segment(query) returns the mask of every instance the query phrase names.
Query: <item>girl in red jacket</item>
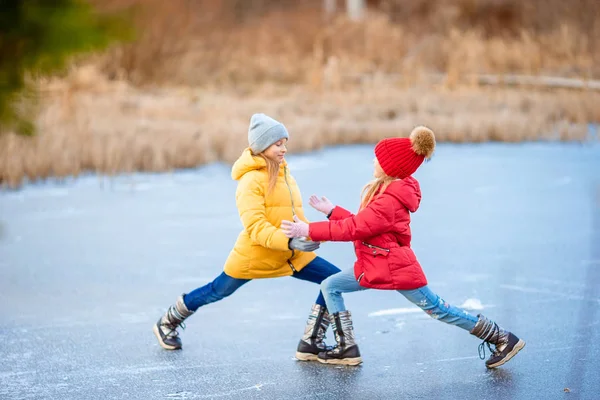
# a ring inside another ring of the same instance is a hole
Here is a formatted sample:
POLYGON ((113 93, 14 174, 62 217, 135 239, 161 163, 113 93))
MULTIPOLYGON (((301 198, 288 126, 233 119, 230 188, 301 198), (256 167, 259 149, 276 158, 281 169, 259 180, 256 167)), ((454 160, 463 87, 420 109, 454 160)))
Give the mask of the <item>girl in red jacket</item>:
POLYGON ((333 275, 323 281, 321 287, 330 316, 337 344, 333 349, 319 353, 318 360, 323 363, 357 365, 362 361, 354 336, 351 315, 345 307, 342 294, 371 288, 397 291, 432 317, 443 322, 458 326, 483 340, 480 346, 480 357, 486 343, 492 354, 486 362, 487 368, 495 368, 507 362, 525 346, 525 342, 512 333, 503 329, 481 314, 474 316, 462 309, 450 305, 428 288, 425 275, 411 248, 410 213, 414 213, 419 207, 421 195, 418 181, 411 176, 425 159, 430 159, 435 148, 435 136, 429 128, 417 127, 411 133, 409 138, 390 138, 380 141, 375 147, 374 174, 375 180, 365 186, 359 212, 355 215, 323 198, 312 196, 309 202, 313 207, 327 215, 329 221, 306 223, 302 221, 282 221, 282 229, 288 237, 309 237, 315 241, 353 241, 357 260, 352 268, 333 275), (494 351, 490 345, 496 346, 494 351))

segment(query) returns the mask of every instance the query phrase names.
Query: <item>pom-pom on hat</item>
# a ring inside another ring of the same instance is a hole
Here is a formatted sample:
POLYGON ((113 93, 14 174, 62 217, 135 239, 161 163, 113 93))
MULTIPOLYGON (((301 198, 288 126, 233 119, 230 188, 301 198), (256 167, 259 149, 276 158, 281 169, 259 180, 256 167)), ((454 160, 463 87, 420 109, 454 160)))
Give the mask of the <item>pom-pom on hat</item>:
POLYGON ((412 175, 419 167, 425 159, 430 159, 434 152, 436 143, 434 134, 432 130, 423 126, 419 126, 414 128, 408 138, 387 138, 380 141, 375 148, 375 155, 383 171, 389 176, 402 179, 412 175))

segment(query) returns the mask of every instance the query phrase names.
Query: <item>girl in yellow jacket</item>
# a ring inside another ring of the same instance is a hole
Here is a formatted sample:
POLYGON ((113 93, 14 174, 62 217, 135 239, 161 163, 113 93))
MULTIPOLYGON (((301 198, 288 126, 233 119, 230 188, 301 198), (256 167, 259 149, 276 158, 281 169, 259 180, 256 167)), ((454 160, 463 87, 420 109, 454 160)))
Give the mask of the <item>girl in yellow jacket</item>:
MULTIPOLYGON (((153 330, 161 346, 169 350, 181 349, 182 345, 177 328, 200 307, 220 300, 230 295, 243 285, 253 279, 289 276, 319 284, 326 278, 341 270, 313 253, 320 244, 300 238, 288 239, 279 228, 282 220, 290 220, 295 217, 307 222, 303 212, 301 195, 296 182, 289 172, 284 156, 289 135, 283 124, 263 114, 254 114, 251 119, 248 136, 249 145, 232 167, 232 178, 237 181, 236 203, 244 228, 240 233, 221 274, 210 283, 178 297, 154 326, 153 330)), ((323 296, 320 291, 316 301, 312 307, 303 336, 297 348, 296 357, 300 360, 316 360, 318 354, 327 348, 323 341, 330 320, 323 296)))

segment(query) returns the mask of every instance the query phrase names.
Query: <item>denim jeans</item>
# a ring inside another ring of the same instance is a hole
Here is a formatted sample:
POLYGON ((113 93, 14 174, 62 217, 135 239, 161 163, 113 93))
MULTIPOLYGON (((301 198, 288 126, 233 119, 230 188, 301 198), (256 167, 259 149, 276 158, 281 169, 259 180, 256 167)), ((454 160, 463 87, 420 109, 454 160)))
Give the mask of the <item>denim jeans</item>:
MULTIPOLYGON (((470 332, 478 321, 478 317, 472 315, 462 309, 452 306, 430 290, 426 285, 417 289, 411 290, 396 290, 411 302, 420 308, 433 318, 446 323, 460 327, 470 332)), ((351 268, 331 276, 323 281, 321 285, 321 290, 325 298, 328 310, 331 314, 346 310, 343 298, 342 293, 354 292, 369 289, 359 285, 355 278, 353 268, 351 268)))
MULTIPOLYGON (((220 300, 232 294, 243 285, 250 281, 250 279, 241 279, 233 278, 222 272, 219 276, 209 283, 192 291, 184 296, 184 302, 189 311, 195 311, 200 307, 220 300)), ((320 284, 323 280, 341 270, 324 259, 317 257, 301 270, 293 274, 292 277, 302 280, 320 284)), ((320 290, 315 303, 325 307, 326 303, 320 290)))

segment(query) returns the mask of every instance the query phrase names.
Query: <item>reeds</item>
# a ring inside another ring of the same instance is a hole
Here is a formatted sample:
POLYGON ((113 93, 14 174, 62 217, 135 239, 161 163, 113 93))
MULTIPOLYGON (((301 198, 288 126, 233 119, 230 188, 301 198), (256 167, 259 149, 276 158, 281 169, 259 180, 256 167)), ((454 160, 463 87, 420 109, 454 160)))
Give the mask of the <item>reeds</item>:
POLYGON ((39 117, 40 134, 35 138, 18 137, 11 134, 0 137, 0 182, 16 188, 24 178, 33 180, 50 176, 70 176, 89 170, 108 175, 134 171, 161 171, 192 167, 217 160, 233 162, 247 144, 247 127, 252 113, 265 112, 286 124, 291 134, 290 147, 292 152, 315 150, 324 146, 357 143, 374 143, 383 137, 407 135, 415 124, 426 124, 434 130, 439 142, 484 142, 493 141, 514 142, 548 140, 585 141, 588 134, 588 121, 600 121, 600 93, 562 90, 536 92, 517 89, 460 87, 452 90, 428 85, 403 88, 392 82, 370 82, 345 89, 318 92, 304 87, 265 86, 243 96, 236 92, 213 89, 173 88, 142 90, 120 83, 110 83, 97 76, 98 89, 75 90, 65 99, 69 86, 54 88, 47 106, 39 117))
POLYGON ((142 5, 135 16, 141 35, 134 43, 114 48, 78 67, 65 79, 42 83, 45 103, 38 120, 38 136, 30 139, 8 134, 0 136, 0 184, 16 188, 25 179, 35 180, 50 176, 63 177, 90 171, 106 174, 135 171, 161 171, 191 167, 218 160, 232 162, 245 146, 249 118, 253 112, 264 112, 284 122, 291 132, 290 150, 305 151, 331 145, 374 142, 386 136, 407 135, 413 125, 424 124, 435 130, 438 141, 463 142, 558 140, 583 141, 588 137, 588 123, 600 123, 600 93, 582 90, 533 89, 480 86, 468 77, 480 74, 539 74, 590 79, 600 79, 600 49, 592 37, 600 37, 600 19, 587 18, 600 10, 600 3, 587 2, 588 12, 551 0, 532 11, 529 3, 505 1, 445 0, 435 7, 426 1, 410 2, 414 9, 394 8, 396 1, 381 2, 388 6, 370 11, 362 23, 353 22, 340 15, 325 20, 318 1, 296 3, 264 0, 260 11, 236 0, 161 1, 109 0, 98 3, 105 7, 118 7, 130 2, 142 5))

